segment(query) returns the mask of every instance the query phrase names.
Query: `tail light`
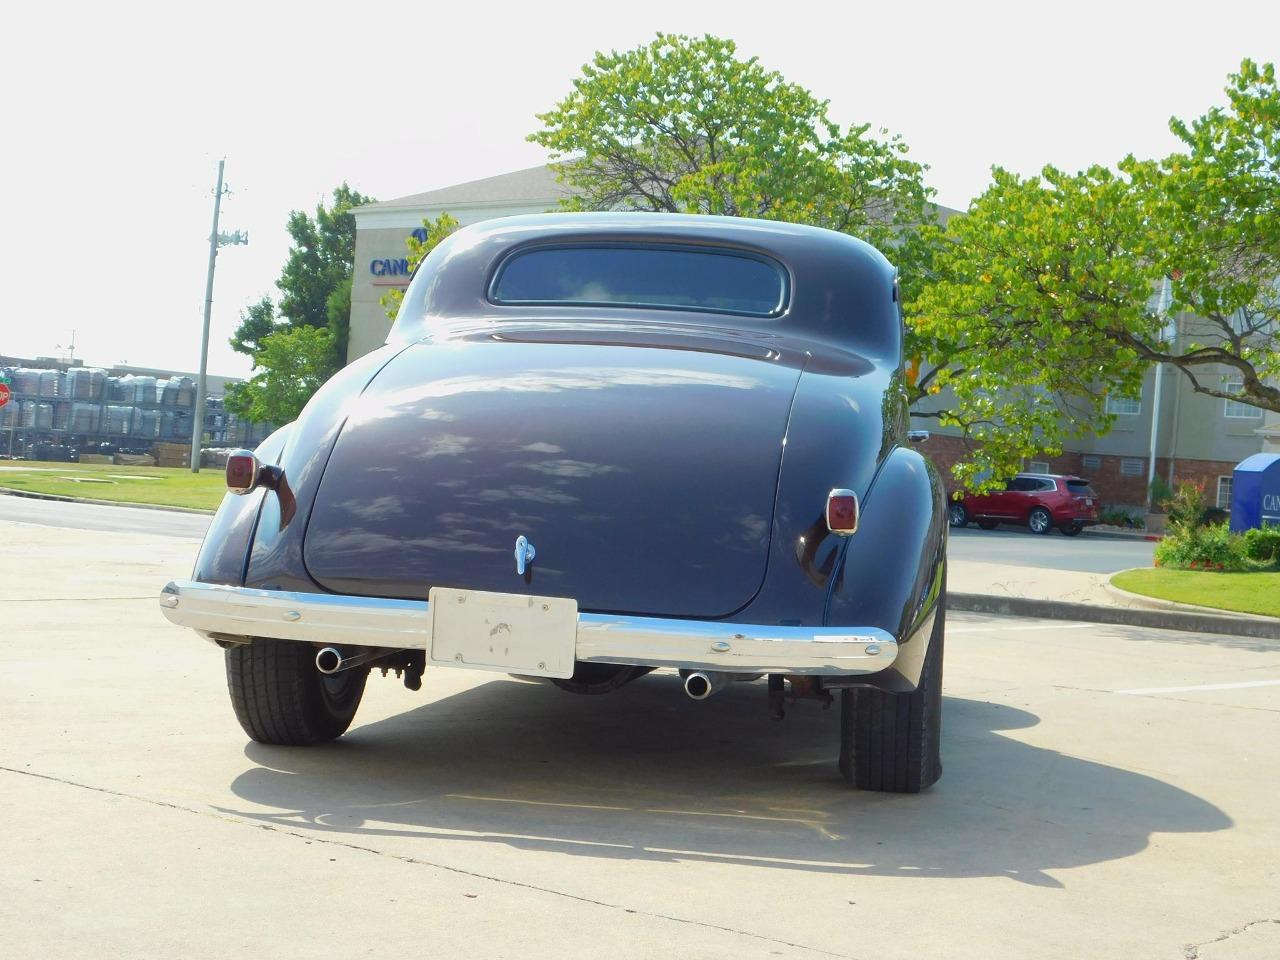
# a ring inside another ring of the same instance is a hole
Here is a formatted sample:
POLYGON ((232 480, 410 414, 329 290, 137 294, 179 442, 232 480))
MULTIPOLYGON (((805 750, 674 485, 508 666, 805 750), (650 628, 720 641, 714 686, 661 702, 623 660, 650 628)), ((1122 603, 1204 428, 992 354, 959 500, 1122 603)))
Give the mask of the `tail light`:
POLYGON ((826 515, 828 529, 833 533, 840 535, 851 535, 857 531, 859 519, 859 506, 857 496, 852 490, 840 488, 831 490, 828 496, 826 515))
POLYGON ((227 457, 225 470, 226 482, 229 492, 238 495, 248 494, 259 485, 261 473, 261 465, 254 452, 242 449, 235 451, 227 457))

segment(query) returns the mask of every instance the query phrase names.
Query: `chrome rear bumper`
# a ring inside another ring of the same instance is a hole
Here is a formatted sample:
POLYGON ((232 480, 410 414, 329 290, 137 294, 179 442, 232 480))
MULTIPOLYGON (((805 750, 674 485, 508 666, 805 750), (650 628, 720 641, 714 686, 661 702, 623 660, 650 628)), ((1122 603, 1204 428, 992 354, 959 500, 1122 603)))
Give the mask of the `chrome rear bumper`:
MULTIPOLYGON (((865 627, 795 627, 584 613, 578 613, 576 653, 577 661, 738 672, 841 676, 874 673, 893 665, 898 648, 895 638, 881 629, 865 627)), ((325 645, 366 646, 431 650, 431 621, 428 602, 263 590, 174 580, 160 594, 161 611, 170 622, 194 629, 211 640, 236 640, 254 637, 270 637, 325 645)))

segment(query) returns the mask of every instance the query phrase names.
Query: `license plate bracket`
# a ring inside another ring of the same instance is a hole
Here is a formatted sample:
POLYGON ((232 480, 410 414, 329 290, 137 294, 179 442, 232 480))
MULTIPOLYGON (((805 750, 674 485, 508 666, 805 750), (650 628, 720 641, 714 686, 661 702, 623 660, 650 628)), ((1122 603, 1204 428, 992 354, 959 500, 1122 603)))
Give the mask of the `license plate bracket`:
POLYGON ((574 599, 485 592, 433 586, 429 592, 429 616, 431 620, 429 659, 435 665, 557 678, 567 678, 573 675, 576 655, 577 603, 574 599))

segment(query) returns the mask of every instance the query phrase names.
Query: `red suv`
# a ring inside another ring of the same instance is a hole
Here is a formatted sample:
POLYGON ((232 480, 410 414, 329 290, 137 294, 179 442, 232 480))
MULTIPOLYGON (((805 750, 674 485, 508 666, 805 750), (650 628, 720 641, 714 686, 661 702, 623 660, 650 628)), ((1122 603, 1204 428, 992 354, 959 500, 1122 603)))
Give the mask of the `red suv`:
POLYGON ((952 527, 963 527, 973 520, 983 529, 991 529, 1002 523, 1026 524, 1034 534, 1048 534, 1055 526, 1068 536, 1075 536, 1086 526, 1098 523, 1097 496, 1086 480, 1067 475, 1020 473, 1009 480, 1004 489, 984 494, 955 493, 949 507, 949 519, 952 527))

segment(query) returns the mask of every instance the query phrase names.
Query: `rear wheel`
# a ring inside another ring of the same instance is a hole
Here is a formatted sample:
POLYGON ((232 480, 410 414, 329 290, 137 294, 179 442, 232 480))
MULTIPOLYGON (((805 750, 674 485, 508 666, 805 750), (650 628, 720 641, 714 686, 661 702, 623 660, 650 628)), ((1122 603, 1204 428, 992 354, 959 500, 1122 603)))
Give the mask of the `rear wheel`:
POLYGON ((941 775, 940 747, 945 599, 945 593, 940 601, 918 687, 912 694, 894 694, 872 688, 843 689, 841 699, 841 739, 839 767, 846 780, 858 789, 900 793, 917 793, 933 784, 941 775))
POLYGON ((948 508, 948 516, 949 522, 952 527, 965 527, 969 521, 968 512, 962 503, 953 501, 948 508))
POLYGON ((1029 529, 1034 533, 1043 535, 1050 533, 1053 527, 1051 514, 1048 510, 1042 507, 1036 507, 1029 513, 1028 523, 1029 529))
POLYGON ((355 668, 326 676, 315 667, 315 649, 309 644, 273 639, 257 639, 250 643, 225 649, 225 659, 229 692, 236 717, 247 734, 256 742, 279 745, 312 745, 336 739, 346 731, 352 721, 361 700, 368 674, 367 669, 355 668))

